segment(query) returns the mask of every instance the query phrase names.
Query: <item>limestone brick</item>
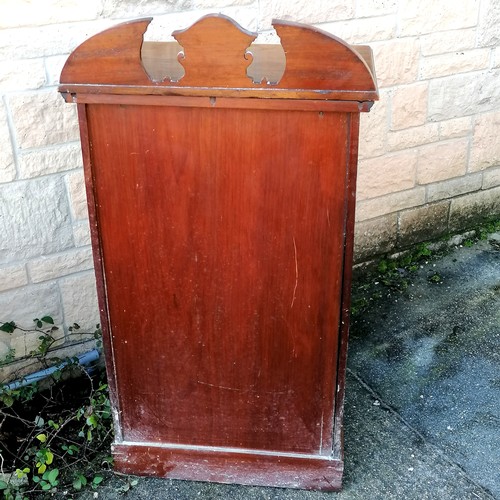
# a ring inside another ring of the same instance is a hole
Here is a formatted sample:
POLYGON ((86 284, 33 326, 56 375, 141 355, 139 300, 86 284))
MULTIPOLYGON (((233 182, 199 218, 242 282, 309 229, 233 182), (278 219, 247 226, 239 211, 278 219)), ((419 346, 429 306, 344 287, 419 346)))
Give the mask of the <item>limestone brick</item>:
POLYGON ((332 21, 353 18, 355 10, 355 2, 352 0, 348 0, 340 2, 333 2, 329 0, 313 0, 306 2, 299 0, 264 0, 260 2, 261 16, 261 29, 269 29, 273 18, 288 20, 304 23, 319 23, 327 20, 332 21))
POLYGON ((500 68, 500 46, 498 47, 496 47, 493 51, 492 60, 492 64, 493 68, 500 68))
MULTIPOLYGON (((194 24, 203 16, 214 12, 214 8, 209 8, 201 9, 177 11, 173 13, 155 14, 153 20, 149 25, 144 37, 145 40, 152 41, 171 41, 175 40, 169 35, 175 30, 187 28, 194 24)), ((236 21, 243 27, 251 31, 257 31, 259 26, 258 9, 254 6, 237 5, 230 7, 226 7, 218 9, 219 12, 232 18, 236 21)), ((278 40, 276 36, 273 43, 277 43, 278 40)))
POLYGON ((417 180, 418 184, 426 184, 464 175, 466 170, 469 140, 467 139, 456 139, 450 141, 433 144, 420 148, 418 159, 417 180))
POLYGON ((51 56, 44 59, 45 67, 47 78, 47 85, 55 85, 59 84, 59 80, 61 72, 69 54, 69 49, 68 54, 51 56))
POLYGON ((18 155, 19 173, 20 178, 31 178, 52 173, 61 172, 67 170, 71 170, 82 167, 82 160, 80 143, 70 143, 65 145, 50 146, 45 148, 34 150, 23 151, 18 155))
POLYGON ((480 46, 498 46, 500 43, 500 3, 496 0, 483 0, 481 7, 481 14, 479 19, 478 42, 480 46))
POLYGON ((472 117, 468 116, 469 117, 464 117, 456 118, 439 122, 439 136, 440 140, 442 140, 466 136, 472 131, 472 117))
MULTIPOLYGON (((0 341, 0 361, 4 360, 5 358, 9 353, 10 349, 10 342, 5 342, 1 340, 0 341)), ((5 382, 4 370, 2 370, 2 382, 5 382)))
POLYGON ((0 29, 16 27, 62 23, 69 21, 78 21, 94 19, 99 15, 101 9, 100 0, 87 0, 84 2, 77 0, 66 0, 62 2, 58 0, 44 0, 43 3, 21 0, 3 0, 0 3, 0 29))
POLYGON ((369 113, 361 113, 360 122, 360 131, 359 154, 360 159, 375 157, 384 154, 387 130, 388 116, 388 94, 382 91, 380 95, 380 101, 376 102, 369 113))
POLYGON ((0 267, 0 292, 20 287, 26 285, 28 281, 25 264, 14 264, 0 267))
POLYGON ((19 94, 8 97, 15 129, 17 146, 22 149, 78 140, 79 135, 76 111, 76 106, 66 104, 57 92, 55 90, 32 93, 19 94))
POLYGON ((401 0, 399 8, 400 10, 400 36, 419 35, 427 33, 472 27, 476 24, 478 18, 479 4, 479 0, 460 0, 460 6, 453 2, 437 2, 434 0, 422 0, 418 1, 410 0, 401 0))
POLYGON ((38 332, 15 332, 11 335, 10 344, 10 348, 15 351, 15 357, 21 357, 28 356, 31 352, 36 351, 40 344, 39 338, 41 334, 38 332))
POLYGON ((383 16, 381 15, 396 13, 397 11, 397 0, 358 0, 356 6, 356 13, 357 17, 383 16))
POLYGON ((76 248, 77 247, 85 246, 90 245, 91 241, 90 235, 89 220, 84 220, 79 222, 75 222, 73 225, 73 235, 76 248))
POLYGON ((390 151, 395 151, 405 149, 413 148, 417 146, 438 141, 439 137, 439 127, 437 123, 427 123, 418 127, 414 127, 398 131, 392 131, 388 132, 387 141, 387 149, 390 151))
POLYGON ((490 60, 490 49, 475 49, 477 50, 457 51, 450 53, 432 56, 422 58, 420 62, 420 79, 429 79, 488 68, 490 60))
POLYGON ((192 4, 191 8, 196 9, 222 9, 225 7, 236 7, 247 6, 255 4, 254 0, 192 0, 192 4))
POLYGON ((487 189, 498 186, 500 185, 500 167, 498 168, 491 168, 483 171, 483 181, 482 188, 487 189))
POLYGON ((74 220, 87 219, 88 217, 88 212, 86 198, 85 186, 83 170, 79 170, 71 173, 66 176, 71 205, 71 210, 74 220))
MULTIPOLYGON (((21 357, 28 356, 32 353, 37 351, 40 345, 40 332, 36 331, 32 331, 28 332, 13 332, 10 342, 10 346, 15 352, 15 357, 21 357)), ((63 330, 52 332, 52 336, 56 339, 61 338, 63 334, 63 330)), ((60 343, 56 341, 53 345, 55 346, 60 343)))
POLYGON ((355 226, 354 249, 354 258, 355 262, 361 262, 372 256, 391 252, 395 249, 397 237, 397 214, 391 214, 380 218, 359 222, 355 226))
POLYGON ((107 19, 93 21, 59 24, 51 24, 47 25, 5 29, 0 29, 0 60, 28 59, 69 53, 87 38, 113 25, 117 24, 117 20, 107 19))
POLYGON ((430 56, 440 54, 450 53, 475 48, 476 38, 476 28, 465 29, 448 31, 439 31, 434 33, 430 33, 421 37, 421 54, 424 56, 430 56))
POLYGON ((351 44, 361 44, 374 41, 387 40, 394 36, 396 28, 396 20, 394 15, 389 15, 371 18, 351 19, 352 20, 325 23, 316 25, 321 29, 330 33, 346 41, 351 44))
POLYGON ((0 233, 9 237, 4 237, 0 251, 0 262, 9 262, 60 251, 73 246, 72 229, 69 216, 69 208, 63 179, 51 176, 47 176, 35 180, 10 183, 0 186, 0 233))
POLYGON ((361 221, 378 217, 405 209, 421 205, 425 203, 425 187, 416 187, 414 189, 392 193, 381 197, 358 201, 356 209, 356 220, 361 221))
POLYGON ((124 2, 115 0, 102 0, 102 17, 122 18, 144 16, 150 16, 156 14, 163 14, 169 12, 176 12, 184 10, 189 10, 192 4, 192 0, 174 0, 167 2, 163 0, 137 0, 132 2, 128 1, 124 2))
POLYGON ((450 221, 449 219, 450 229, 453 231, 465 229, 476 224, 477 222, 493 216, 497 216, 500 212, 500 187, 496 187, 492 189, 483 190, 452 199, 450 209, 450 221))
POLYGON ((500 70, 466 73, 432 80, 429 85, 429 118, 434 121, 443 120, 480 113, 496 109, 500 96, 500 86, 498 82, 500 78, 500 70))
POLYGON ((93 268, 92 253, 90 247, 80 249, 70 250, 59 254, 41 257, 28 262, 28 270, 33 283, 51 280, 76 272, 88 270, 93 268))
POLYGON ((9 182, 15 179, 16 175, 16 169, 15 165, 11 139, 7 120, 7 116, 5 108, 0 100, 0 183, 9 182))
POLYGON ((376 42, 372 44, 376 66, 377 77, 379 87, 385 87, 414 82, 417 78, 418 74, 419 42, 413 38, 403 38, 380 42, 376 42))
POLYGON ((428 83, 426 82, 397 87, 392 94, 392 104, 391 129, 396 130, 422 125, 425 123, 427 115, 428 83))
POLYGON ((398 238, 399 245, 403 247, 415 244, 419 242, 431 240, 437 238, 447 231, 448 216, 450 201, 444 201, 405 211, 401 213, 399 217, 398 238))
POLYGON ((65 320, 70 324, 76 322, 82 327, 82 331, 93 331, 96 324, 100 323, 96 289, 95 277, 93 271, 89 271, 66 277, 59 280, 59 284, 65 320))
POLYGON ((483 180, 480 173, 455 178, 427 185, 427 200, 431 202, 454 197, 470 192, 475 191, 481 188, 483 180))
POLYGON ((44 315, 48 315, 52 316, 56 324, 62 324, 62 310, 60 304, 59 290, 55 282, 48 282, 38 285, 31 285, 7 291, 0 293, 0 310, 2 313, 2 320, 7 321, 13 321, 20 325, 33 326, 32 319, 44 315))
POLYGON ((358 182, 357 199, 362 200, 378 197, 386 194, 413 188, 415 184, 415 178, 417 163, 417 150, 410 150, 398 153, 360 161, 358 171, 358 182))
POLYGON ((469 171, 474 172, 493 166, 500 165, 500 110, 495 112, 483 114, 476 117, 469 164, 469 171))
POLYGON ((2 70, 0 73, 0 92, 17 91, 27 89, 37 89, 46 83, 44 63, 42 58, 37 59, 29 59, 19 60, 21 59, 2 61, 2 70))

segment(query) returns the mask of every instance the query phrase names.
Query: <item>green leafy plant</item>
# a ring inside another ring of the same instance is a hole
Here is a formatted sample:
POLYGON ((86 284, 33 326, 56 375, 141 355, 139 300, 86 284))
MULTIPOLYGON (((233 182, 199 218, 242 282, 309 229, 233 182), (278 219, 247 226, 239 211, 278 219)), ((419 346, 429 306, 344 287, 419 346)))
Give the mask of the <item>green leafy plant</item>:
MULTIPOLYGON (((2 430, 0 437, 0 461, 4 475, 0 483, 0 497, 9 500, 26 500, 35 496, 51 495, 60 489, 79 491, 87 487, 96 489, 104 481, 111 462, 108 452, 112 436, 111 411, 108 394, 108 386, 102 372, 92 377, 71 358, 62 360, 58 358, 47 359, 56 341, 54 334, 58 329, 51 316, 46 315, 34 319, 34 328, 22 329, 12 321, 1 323, 0 330, 12 334, 16 330, 40 333, 38 346, 25 359, 34 358, 45 367, 55 360, 64 367, 51 375, 52 381, 49 387, 35 383, 13 389, 0 385, 0 423, 2 430), (64 371, 71 371, 74 376, 76 370, 80 370, 80 376, 72 378, 63 377, 64 371)), ((67 335, 88 335, 100 342, 101 332, 98 324, 94 332, 82 333, 78 324, 74 322, 67 335)))

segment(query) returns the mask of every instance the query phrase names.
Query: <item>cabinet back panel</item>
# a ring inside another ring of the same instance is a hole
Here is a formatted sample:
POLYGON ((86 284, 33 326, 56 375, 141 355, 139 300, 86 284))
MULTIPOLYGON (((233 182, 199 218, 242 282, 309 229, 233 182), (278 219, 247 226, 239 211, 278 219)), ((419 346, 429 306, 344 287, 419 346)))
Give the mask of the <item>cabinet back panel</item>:
POLYGON ((96 104, 87 105, 91 164, 114 357, 121 428, 124 440, 330 455, 331 451, 343 259, 349 114, 308 111, 281 111, 96 104))

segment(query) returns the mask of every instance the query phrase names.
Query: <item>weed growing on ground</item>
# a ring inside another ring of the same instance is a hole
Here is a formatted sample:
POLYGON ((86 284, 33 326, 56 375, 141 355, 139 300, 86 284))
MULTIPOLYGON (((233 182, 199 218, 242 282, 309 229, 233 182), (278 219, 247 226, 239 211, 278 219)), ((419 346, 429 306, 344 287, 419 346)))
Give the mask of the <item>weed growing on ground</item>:
POLYGON ((429 247, 429 243, 422 243, 413 250, 405 253, 396 258, 384 258, 380 260, 375 270, 363 277, 363 283, 354 283, 352 293, 352 298, 351 313, 354 317, 360 314, 368 308, 373 302, 378 300, 384 296, 384 288, 387 293, 402 293, 409 287, 412 277, 422 262, 436 257, 437 253, 432 251, 429 247))
MULTIPOLYGON (((359 281, 353 283, 351 304, 351 314, 354 318, 359 315, 377 300, 388 294, 402 294, 407 290, 411 283, 414 274, 422 263, 431 261, 443 255, 450 249, 446 246, 437 246, 429 242, 419 244, 413 249, 402 254, 395 258, 385 257, 380 260, 375 270, 364 274, 359 281)), ((500 231, 500 219, 494 219, 485 222, 472 230, 473 236, 465 240, 462 245, 466 247, 471 247, 479 241, 487 239, 490 234, 500 231)), ((428 278, 429 283, 438 284, 443 283, 443 277, 434 271, 428 278)), ((451 238, 448 234, 443 241, 447 241, 451 238)))

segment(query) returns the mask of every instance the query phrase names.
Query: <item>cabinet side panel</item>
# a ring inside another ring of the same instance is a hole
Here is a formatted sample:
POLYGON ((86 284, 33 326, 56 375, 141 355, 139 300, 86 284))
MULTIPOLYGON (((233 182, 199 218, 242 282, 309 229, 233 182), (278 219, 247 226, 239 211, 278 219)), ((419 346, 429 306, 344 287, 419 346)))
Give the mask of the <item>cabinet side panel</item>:
POLYGON ((104 349, 106 354, 105 359, 111 406, 113 414, 115 439, 121 440, 121 422, 116 383, 115 364, 113 346, 109 324, 105 279, 105 273, 103 267, 103 260, 98 218, 95 195, 92 161, 90 149, 91 145, 88 126, 87 115, 88 106, 84 104, 77 104, 84 171, 86 194, 89 217, 89 224, 91 237, 93 258, 100 317, 100 324, 104 349))
POLYGON ((221 109, 89 104, 88 117, 109 311, 124 439, 128 441, 227 447, 331 455, 325 435, 332 433, 342 276, 345 206, 347 114, 337 113, 221 109))
POLYGON ((334 440, 333 444, 334 456, 343 458, 343 426, 345 382, 347 363, 347 353, 350 317, 352 273, 353 261, 356 196, 357 171, 360 117, 359 113, 350 113, 348 123, 348 142, 347 146, 348 156, 346 160, 346 171, 347 175, 345 201, 346 207, 345 232, 345 245, 343 269, 343 277, 341 307, 341 319, 338 357, 336 407, 334 427, 334 440))

